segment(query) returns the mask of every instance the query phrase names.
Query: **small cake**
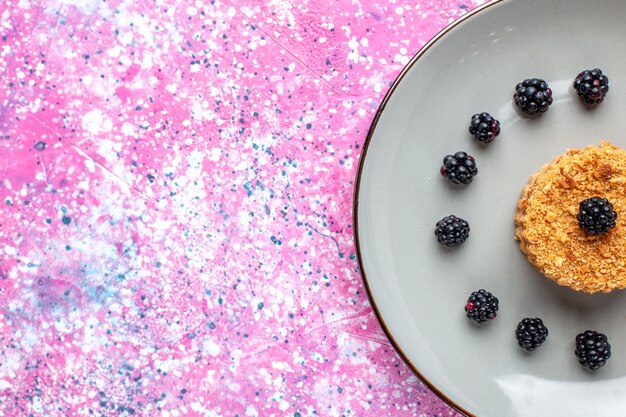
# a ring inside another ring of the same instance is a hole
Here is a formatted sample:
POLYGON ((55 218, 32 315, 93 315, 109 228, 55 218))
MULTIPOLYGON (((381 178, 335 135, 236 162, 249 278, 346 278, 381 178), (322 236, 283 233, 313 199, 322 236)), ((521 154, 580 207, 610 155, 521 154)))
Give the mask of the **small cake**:
POLYGON ((608 292, 626 287, 626 151, 603 141, 599 146, 589 146, 583 149, 571 150, 541 168, 539 172, 532 175, 519 200, 515 216, 515 238, 519 241, 521 250, 538 270, 557 283, 585 293, 608 292), (615 226, 604 234, 591 234, 579 226, 578 215, 581 202, 592 197, 606 198, 612 204, 617 215, 615 226))

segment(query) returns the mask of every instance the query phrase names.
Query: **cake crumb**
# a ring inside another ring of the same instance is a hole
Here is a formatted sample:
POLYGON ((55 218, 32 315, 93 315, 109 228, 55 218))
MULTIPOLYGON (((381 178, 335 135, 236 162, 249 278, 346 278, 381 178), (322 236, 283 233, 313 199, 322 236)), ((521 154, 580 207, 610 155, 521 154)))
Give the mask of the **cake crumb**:
POLYGON ((610 164, 604 164, 600 167, 598 172, 603 179, 608 179, 612 176, 613 172, 613 170, 610 164))

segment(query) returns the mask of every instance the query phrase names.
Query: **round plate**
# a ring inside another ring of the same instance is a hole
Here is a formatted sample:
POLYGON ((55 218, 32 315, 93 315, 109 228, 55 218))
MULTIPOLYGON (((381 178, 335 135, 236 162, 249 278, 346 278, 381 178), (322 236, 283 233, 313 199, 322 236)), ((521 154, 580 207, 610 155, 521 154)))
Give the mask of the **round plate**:
POLYGON ((450 26, 420 51, 399 77, 382 104, 368 136, 357 179, 355 202, 356 240, 362 272, 374 309, 391 341, 410 367, 439 395, 464 414, 483 417, 584 416, 623 417, 626 406, 626 292, 586 295, 557 285, 536 271, 521 252, 514 238, 514 211, 521 191, 531 174, 565 150, 598 143, 603 139, 626 148, 626 44, 626 2, 575 0, 507 0, 486 4, 450 26), (511 101, 515 83, 532 76, 547 80, 554 92, 554 104, 539 118, 522 118, 511 101), (607 365, 594 373, 579 365, 573 353, 575 334, 590 328, 608 334, 613 354, 607 365), (570 86, 578 72, 600 66, 609 77, 611 89, 604 103, 591 111, 583 106, 570 86), (447 184, 438 172, 444 155, 463 149, 476 157, 479 173, 470 186, 458 189, 447 184), (486 287, 501 299, 498 318, 482 327, 465 318, 463 307, 471 291, 486 287), (460 247, 449 251, 439 246, 433 233, 436 221, 451 213, 466 219, 471 225, 470 238, 460 247), (547 342, 530 355, 518 347, 513 332, 523 317, 542 317, 550 332, 547 342), (501 135, 486 147, 479 146, 467 131, 471 114, 487 111, 501 121, 501 135))

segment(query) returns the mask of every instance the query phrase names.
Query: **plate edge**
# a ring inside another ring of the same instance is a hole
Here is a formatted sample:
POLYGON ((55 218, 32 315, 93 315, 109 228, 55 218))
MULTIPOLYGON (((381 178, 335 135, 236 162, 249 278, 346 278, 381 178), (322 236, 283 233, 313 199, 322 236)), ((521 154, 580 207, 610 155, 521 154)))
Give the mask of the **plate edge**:
POLYGON ((378 308, 371 291, 363 265, 359 235, 358 211, 359 195, 363 170, 369 146, 381 115, 391 97, 405 76, 420 58, 437 42, 452 30, 473 16, 491 7, 509 0, 492 0, 473 9, 446 26, 431 39, 413 56, 409 62, 401 71, 394 81, 381 102, 372 121, 365 140, 359 161, 353 194, 353 213, 352 218, 354 226, 353 233, 359 270, 371 305, 376 317, 389 341, 405 363, 422 382, 436 395, 447 404, 465 417, 477 417, 448 397, 423 375, 403 351, 389 330, 378 308))

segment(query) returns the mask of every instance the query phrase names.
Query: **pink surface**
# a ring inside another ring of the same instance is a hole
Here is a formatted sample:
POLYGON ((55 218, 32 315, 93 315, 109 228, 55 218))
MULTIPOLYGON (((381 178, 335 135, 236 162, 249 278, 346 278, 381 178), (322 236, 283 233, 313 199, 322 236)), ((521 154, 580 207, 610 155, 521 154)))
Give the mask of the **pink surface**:
POLYGON ((8 0, 0 9, 0 415, 327 416, 448 416, 456 414, 421 384, 395 353, 371 310, 355 258, 352 219, 352 196, 358 160, 370 124, 382 98, 400 70, 430 37, 478 3, 451 1, 390 2, 386 0, 284 1, 47 0, 8 0))

